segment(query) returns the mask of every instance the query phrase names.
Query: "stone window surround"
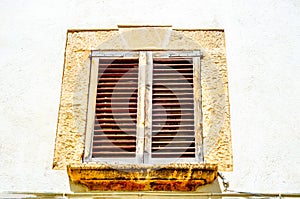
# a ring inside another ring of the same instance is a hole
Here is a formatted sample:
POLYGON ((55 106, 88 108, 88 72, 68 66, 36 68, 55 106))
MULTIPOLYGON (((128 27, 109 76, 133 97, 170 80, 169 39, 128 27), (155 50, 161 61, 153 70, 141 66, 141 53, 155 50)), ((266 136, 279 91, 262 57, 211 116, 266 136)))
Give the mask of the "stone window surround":
POLYGON ((91 50, 155 50, 190 50, 201 49, 204 53, 203 60, 201 60, 201 64, 205 69, 202 75, 204 91, 204 103, 203 107, 204 115, 204 145, 206 148, 204 156, 205 163, 217 164, 220 171, 232 171, 232 157, 229 108, 227 78, 227 71, 225 49, 224 30, 174 30, 170 27, 126 27, 128 26, 117 29, 87 30, 70 30, 67 35, 68 37, 66 48, 64 72, 56 140, 55 151, 53 166, 54 169, 63 169, 68 165, 77 164, 81 164, 84 151, 85 124, 86 122, 88 82, 89 55, 91 50))

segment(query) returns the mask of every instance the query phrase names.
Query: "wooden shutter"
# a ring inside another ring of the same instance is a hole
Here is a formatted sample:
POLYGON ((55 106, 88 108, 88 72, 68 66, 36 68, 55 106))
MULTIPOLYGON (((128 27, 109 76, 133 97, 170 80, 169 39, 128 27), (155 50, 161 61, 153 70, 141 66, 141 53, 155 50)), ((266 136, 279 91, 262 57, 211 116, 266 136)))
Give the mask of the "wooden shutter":
POLYGON ((91 82, 97 82, 96 86, 90 85, 88 116, 94 114, 93 122, 87 121, 87 132, 92 132, 92 134, 87 133, 86 140, 85 161, 117 162, 130 163, 129 162, 152 164, 157 163, 180 162, 196 162, 203 161, 202 152, 202 123, 201 100, 200 71, 200 51, 178 52, 165 52, 161 51, 153 52, 146 51, 121 53, 122 52, 109 52, 93 51, 92 55, 91 74, 91 82))
POLYGON ((102 159, 107 158, 112 158, 116 159, 121 158, 135 158, 136 152, 136 129, 137 107, 138 70, 138 58, 99 58, 98 82, 97 87, 97 92, 95 110, 94 133, 92 147, 92 158, 98 158, 102 159))
POLYGON ((194 105, 193 82, 193 63, 192 58, 153 58, 153 80, 152 115, 152 146, 151 148, 152 158, 195 158, 195 141, 194 118, 194 105))

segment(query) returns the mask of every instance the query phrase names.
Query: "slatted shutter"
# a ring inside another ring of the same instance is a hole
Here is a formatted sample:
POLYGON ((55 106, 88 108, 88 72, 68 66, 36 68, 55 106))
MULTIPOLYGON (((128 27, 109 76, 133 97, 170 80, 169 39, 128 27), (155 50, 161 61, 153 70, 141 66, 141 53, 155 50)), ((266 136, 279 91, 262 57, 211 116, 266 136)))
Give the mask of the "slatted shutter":
MULTIPOLYGON (((136 163, 144 163, 149 164, 175 162, 197 162, 202 161, 202 125, 200 74, 200 53, 196 52, 139 52, 136 57, 113 57, 114 53, 108 55, 104 53, 96 54, 96 63, 92 63, 97 66, 97 85, 94 89, 96 94, 89 97, 96 99, 93 106, 88 107, 95 113, 93 125, 91 125, 92 136, 86 138, 91 140, 90 150, 86 154, 86 160, 90 161, 111 162, 121 162, 118 160, 123 160, 126 164, 131 160, 136 163)), ((86 148, 90 147, 86 144, 86 148)))
POLYGON ((124 56, 124 53, 115 53, 94 54, 92 57, 91 84, 96 81, 96 85, 90 85, 90 109, 88 114, 93 114, 90 112, 94 112, 94 121, 90 123, 90 128, 92 132, 91 139, 90 151, 85 154, 85 159, 89 161, 120 162, 130 161, 134 162, 136 158, 136 139, 137 105, 138 87, 139 57, 135 55, 129 54, 131 56, 124 56))
POLYGON ((149 96, 151 96, 151 102, 146 105, 149 107, 147 115, 150 119, 145 123, 150 125, 146 127, 146 135, 150 140, 146 144, 146 160, 151 163, 187 162, 199 162, 203 160, 202 155, 202 124, 201 101, 200 72, 200 53, 178 52, 154 52, 149 54, 152 58, 152 62, 150 66, 152 79, 147 82, 151 87, 149 96))
POLYGON ((99 58, 99 64, 97 92, 94 131, 93 149, 92 156, 94 158, 104 158, 111 157, 120 158, 135 157, 136 147, 136 123, 137 111, 138 59, 118 58, 113 59, 109 58, 99 58))
POLYGON ((194 109, 193 80, 193 64, 191 58, 154 58, 153 63, 153 88, 152 111, 152 158, 195 158, 194 109))

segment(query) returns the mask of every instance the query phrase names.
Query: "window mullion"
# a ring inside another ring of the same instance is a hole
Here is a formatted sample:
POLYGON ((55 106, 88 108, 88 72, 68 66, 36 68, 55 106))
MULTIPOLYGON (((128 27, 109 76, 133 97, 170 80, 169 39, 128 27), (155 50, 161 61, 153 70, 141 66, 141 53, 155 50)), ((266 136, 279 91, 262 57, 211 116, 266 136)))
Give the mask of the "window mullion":
POLYGON ((145 139, 144 158, 144 163, 149 163, 151 155, 152 134, 152 93, 153 65, 153 59, 152 52, 146 52, 146 74, 145 83, 146 87, 145 100, 145 139))
POLYGON ((195 157, 197 162, 202 162, 203 160, 203 141, 202 132, 203 126, 202 128, 203 123, 202 108, 201 97, 202 99, 201 79, 200 61, 200 57, 194 57, 193 60, 193 73, 194 93, 194 118, 195 124, 194 122, 195 128, 195 157))
POLYGON ((145 135, 145 100, 146 86, 145 82, 146 76, 147 61, 146 52, 140 52, 139 55, 139 64, 138 85, 138 94, 137 115, 137 124, 136 145, 136 153, 137 163, 143 163, 144 161, 144 147, 145 143, 144 139, 145 135))

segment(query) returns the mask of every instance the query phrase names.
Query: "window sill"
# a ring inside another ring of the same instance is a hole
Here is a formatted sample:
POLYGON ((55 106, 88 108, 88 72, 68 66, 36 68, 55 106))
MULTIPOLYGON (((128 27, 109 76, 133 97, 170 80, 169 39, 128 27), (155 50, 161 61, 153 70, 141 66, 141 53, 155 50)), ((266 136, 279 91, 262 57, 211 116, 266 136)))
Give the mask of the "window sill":
POLYGON ((211 183, 217 178, 217 165, 213 164, 182 164, 154 165, 114 165, 90 163, 88 164, 74 164, 68 165, 67 170, 70 180, 75 183, 78 183, 85 186, 90 190, 109 191, 196 191, 197 187, 211 183))

